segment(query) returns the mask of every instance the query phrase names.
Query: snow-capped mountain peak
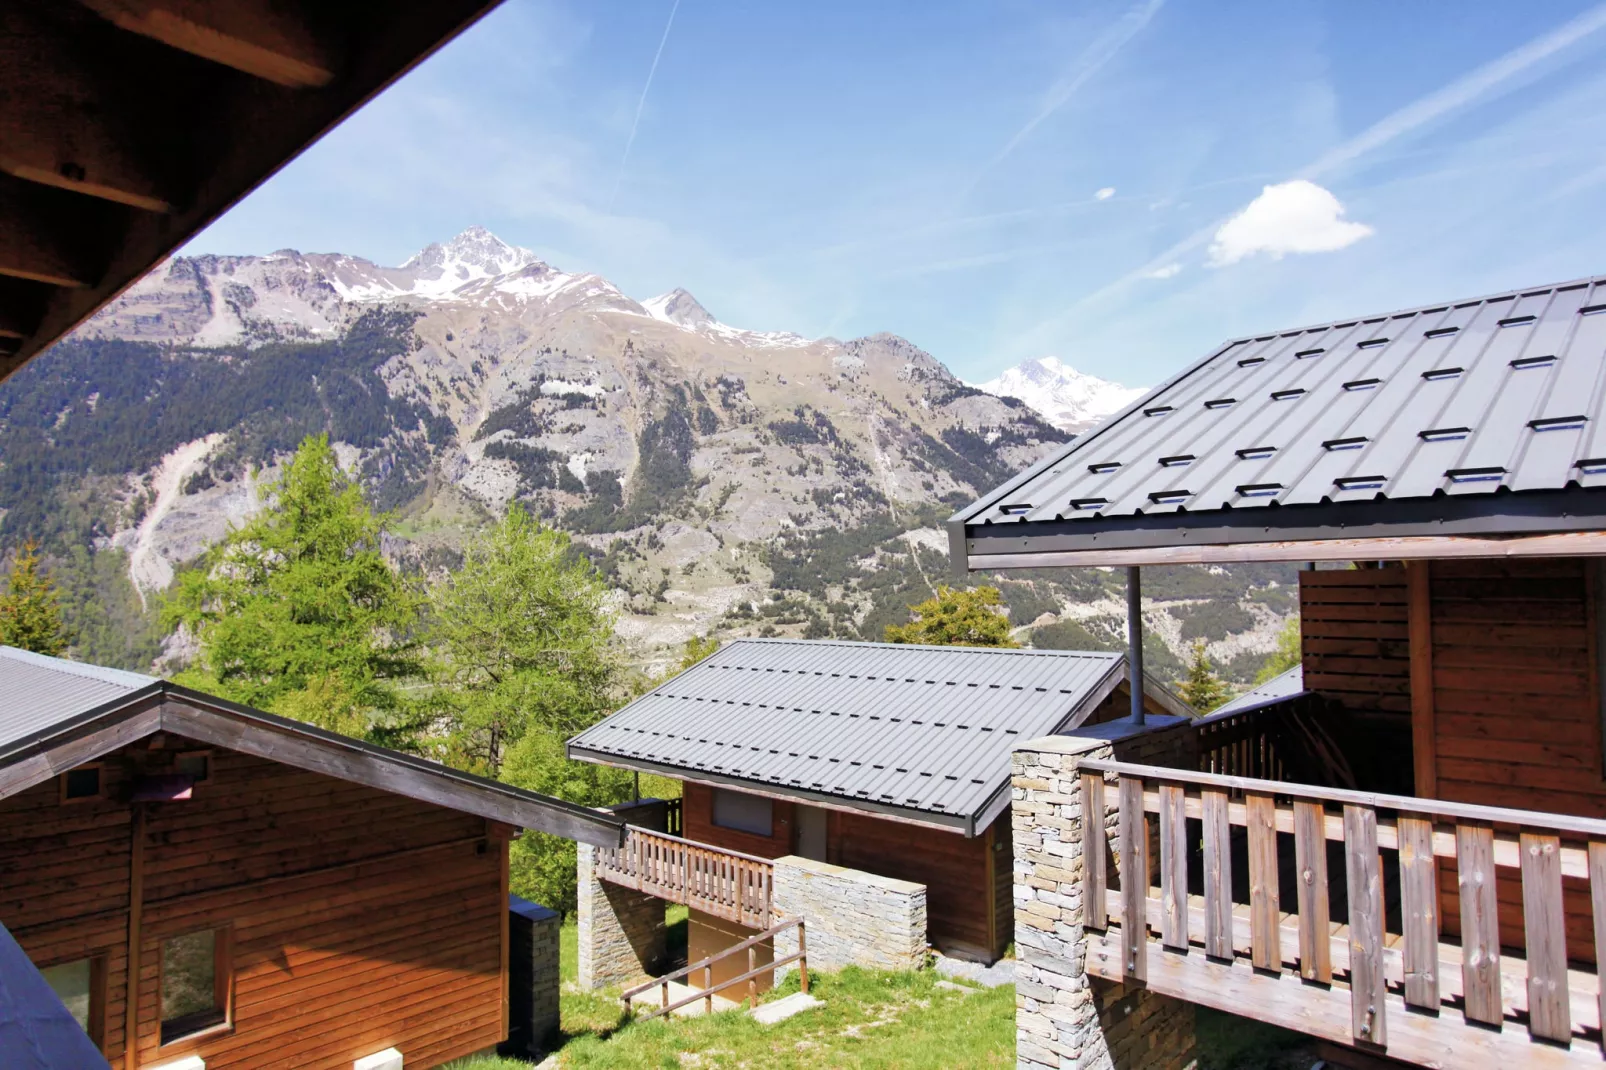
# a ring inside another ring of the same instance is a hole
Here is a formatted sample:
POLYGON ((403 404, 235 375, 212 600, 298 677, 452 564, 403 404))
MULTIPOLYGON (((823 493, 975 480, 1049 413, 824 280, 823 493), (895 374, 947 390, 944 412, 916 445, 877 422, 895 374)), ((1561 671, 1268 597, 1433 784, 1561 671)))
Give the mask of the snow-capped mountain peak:
POLYGON ((403 263, 399 270, 413 273, 411 292, 431 296, 447 294, 473 281, 504 275, 541 263, 534 251, 508 244, 483 227, 477 225, 469 227, 446 243, 433 243, 403 263))
POLYGON ((716 320, 688 291, 678 288, 642 302, 643 308, 655 319, 683 327, 695 329, 715 324, 716 320))
POLYGON ((973 385, 987 393, 1019 399, 1061 430, 1080 432, 1087 430, 1119 411, 1147 392, 1147 387, 1129 387, 1080 372, 1051 355, 1024 362, 1003 372, 993 379, 973 385))

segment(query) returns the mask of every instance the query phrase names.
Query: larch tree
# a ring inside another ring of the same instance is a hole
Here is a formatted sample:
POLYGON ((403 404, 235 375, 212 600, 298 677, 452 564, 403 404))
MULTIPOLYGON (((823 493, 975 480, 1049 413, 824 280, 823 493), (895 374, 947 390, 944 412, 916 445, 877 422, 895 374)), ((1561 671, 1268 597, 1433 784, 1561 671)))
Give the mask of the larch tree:
POLYGON ((884 631, 885 641, 892 643, 1014 648, 1020 645, 1011 635, 1010 622, 1001 610, 1004 604, 1000 591, 996 587, 984 586, 966 590, 939 584, 934 597, 911 607, 913 620, 903 625, 888 625, 884 631))
POLYGON ((167 623, 185 625, 200 644, 199 659, 177 679, 212 693, 336 731, 397 745, 407 743, 406 706, 400 686, 422 674, 414 633, 420 596, 380 552, 388 518, 371 510, 359 485, 343 473, 325 434, 305 439, 265 495, 265 509, 214 547, 197 568, 185 572, 163 613, 167 623))
POLYGON ((36 543, 30 539, 22 545, 15 556, 8 574, 6 590, 0 594, 0 644, 51 656, 62 656, 74 640, 62 622, 59 591, 48 572, 42 571, 36 543))
MULTIPOLYGON (((592 563, 576 552, 567 535, 538 523, 515 501, 496 525, 467 547, 461 568, 438 579, 430 586, 430 642, 438 663, 432 700, 441 730, 440 751, 448 764, 498 778, 517 786, 594 807, 630 799, 631 775, 626 771, 568 760, 564 741, 609 714, 621 697, 622 678, 608 588, 592 563)), ((573 911, 575 904, 575 845, 563 838, 530 831, 514 843, 510 862, 513 891, 560 910, 573 911)))

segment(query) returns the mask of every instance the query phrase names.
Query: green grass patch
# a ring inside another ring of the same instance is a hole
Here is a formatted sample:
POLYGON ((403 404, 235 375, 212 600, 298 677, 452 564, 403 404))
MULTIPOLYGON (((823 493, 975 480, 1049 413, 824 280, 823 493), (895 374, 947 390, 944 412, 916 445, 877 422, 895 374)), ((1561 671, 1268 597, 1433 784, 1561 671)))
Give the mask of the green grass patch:
MULTIPOLYGON (((937 987, 934 972, 888 973, 853 969, 811 976, 811 992, 826 1004, 773 1026, 762 1026, 740 1011, 695 1018, 634 1022, 622 1016, 616 988, 591 993, 577 988, 577 927, 572 920, 560 930, 560 954, 562 1038, 557 1060, 562 1067, 607 1070, 696 1067, 851 1068, 855 1070, 1006 1067, 1014 1066, 1015 1007, 1013 986, 957 992, 937 987)), ((685 960, 686 907, 671 905, 666 913, 671 959, 685 960)), ((451 1070, 529 1070, 529 1063, 489 1055, 451 1063, 451 1070)), ((796 973, 763 999, 773 1001, 798 990, 796 973)))

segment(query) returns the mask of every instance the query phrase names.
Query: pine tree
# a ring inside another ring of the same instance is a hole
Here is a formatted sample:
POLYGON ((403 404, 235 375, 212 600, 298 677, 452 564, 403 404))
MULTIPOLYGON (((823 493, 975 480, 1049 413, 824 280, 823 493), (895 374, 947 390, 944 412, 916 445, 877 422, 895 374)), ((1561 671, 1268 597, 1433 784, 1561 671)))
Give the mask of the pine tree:
POLYGON ((265 509, 214 547, 199 567, 184 574, 163 615, 167 623, 187 626, 200 643, 200 660, 177 679, 221 696, 352 735, 368 735, 394 744, 406 742, 392 732, 405 705, 397 686, 422 674, 412 633, 419 605, 418 595, 381 554, 381 540, 389 518, 373 513, 359 487, 342 473, 325 434, 304 440, 269 493, 265 509))
POLYGON ((913 618, 907 625, 888 625, 884 631, 885 642, 902 644, 922 644, 1012 648, 1020 646, 1011 635, 1009 620, 1000 610, 1004 603, 1000 592, 996 587, 986 586, 965 590, 939 585, 933 598, 911 607, 913 618))
POLYGON ((13 561, 8 577, 6 593, 0 595, 0 644, 51 656, 61 656, 71 644, 72 638, 63 625, 59 591, 48 572, 41 572, 36 543, 30 540, 23 544, 13 561))
POLYGON ((1230 688, 1216 673, 1206 651, 1206 640, 1196 639, 1192 646, 1185 679, 1177 682, 1177 692, 1186 702, 1200 712, 1207 713, 1226 701, 1230 694, 1230 688))

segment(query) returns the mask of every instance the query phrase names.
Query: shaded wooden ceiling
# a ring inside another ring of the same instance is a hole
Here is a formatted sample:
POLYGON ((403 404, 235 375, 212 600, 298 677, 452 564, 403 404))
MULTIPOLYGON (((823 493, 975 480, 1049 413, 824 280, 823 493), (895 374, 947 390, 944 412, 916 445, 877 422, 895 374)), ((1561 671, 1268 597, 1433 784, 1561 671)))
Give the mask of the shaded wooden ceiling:
POLYGON ((500 2, 486 0, 0 0, 0 380, 79 324, 350 113, 500 2))

